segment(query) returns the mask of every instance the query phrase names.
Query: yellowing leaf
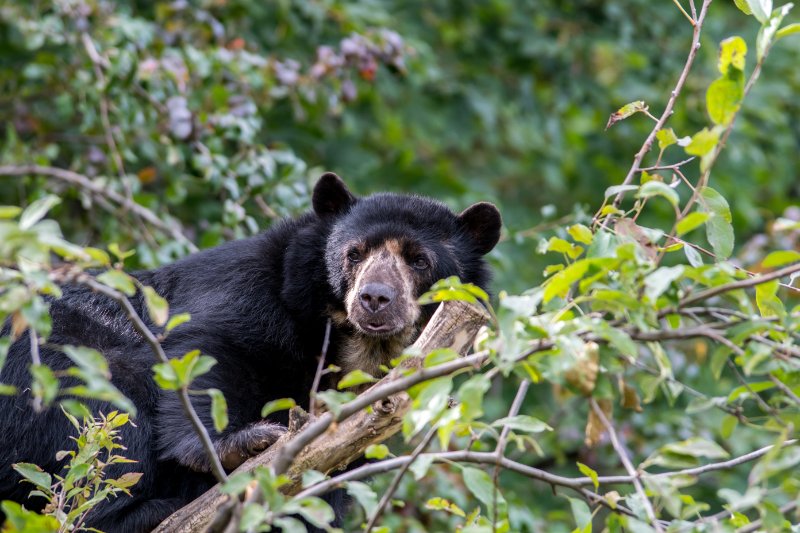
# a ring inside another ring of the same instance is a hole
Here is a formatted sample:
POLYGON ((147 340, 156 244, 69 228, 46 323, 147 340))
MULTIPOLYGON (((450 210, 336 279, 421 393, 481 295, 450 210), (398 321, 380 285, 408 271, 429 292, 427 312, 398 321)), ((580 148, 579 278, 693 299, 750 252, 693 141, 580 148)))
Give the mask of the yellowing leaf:
POLYGON ((573 239, 578 242, 588 245, 592 243, 593 238, 593 234, 591 230, 586 226, 582 224, 576 224, 569 227, 568 232, 573 239))
POLYGON ((720 49, 718 67, 721 74, 728 75, 730 66, 740 71, 744 71, 747 49, 746 43, 740 36, 734 36, 722 41, 720 45, 720 49))
POLYGON ((592 479, 593 484, 596 491, 599 487, 599 481, 597 472, 591 468, 584 464, 577 462, 577 466, 581 473, 592 479))
POLYGON ((610 116, 607 123, 606 128, 607 129, 616 123, 627 118, 632 115, 638 112, 647 111, 648 107, 644 101, 634 101, 622 107, 612 114, 610 116))

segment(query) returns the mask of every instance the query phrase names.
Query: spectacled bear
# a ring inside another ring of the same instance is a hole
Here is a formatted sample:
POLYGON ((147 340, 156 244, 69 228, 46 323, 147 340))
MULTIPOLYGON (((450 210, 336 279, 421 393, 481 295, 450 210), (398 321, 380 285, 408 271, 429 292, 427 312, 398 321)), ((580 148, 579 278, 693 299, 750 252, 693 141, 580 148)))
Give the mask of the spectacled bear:
MULTIPOLYGON (((219 434, 214 430, 207 396, 193 396, 194 403, 225 468, 230 470, 273 443, 285 430, 286 412, 261 419, 260 410, 267 401, 289 397, 306 408, 328 320, 332 323, 327 359, 347 372, 359 368, 374 375, 414 339, 434 311, 416 301, 436 280, 454 275, 486 289, 490 275, 483 257, 498 241, 502 218, 491 203, 476 203, 458 215, 439 202, 424 197, 383 193, 356 199, 336 174, 328 173, 319 178, 312 195, 313 212, 284 221, 260 235, 209 249, 157 269, 132 274, 167 299, 172 313, 191 313, 191 321, 172 331, 162 344, 168 356, 181 356, 196 348, 218 360, 210 372, 195 380, 192 389, 218 388, 226 395, 230 425, 219 434)), ((58 372, 71 364, 57 346, 84 345, 100 350, 108 360, 113 382, 137 407, 136 427, 123 426, 122 441, 135 465, 115 465, 114 478, 126 470, 144 473, 130 497, 121 496, 102 503, 90 517, 88 525, 109 532, 147 531, 215 483, 207 456, 173 392, 160 390, 152 379, 153 352, 114 301, 83 286, 66 285, 61 298, 50 302, 53 332, 40 351, 41 361, 58 372)), ((57 407, 38 413, 32 409, 29 388, 30 343, 26 334, 11 346, 0 382, 17 386, 20 395, 0 398, 0 499, 10 499, 40 510, 44 501, 28 497, 32 485, 21 482, 11 465, 20 462, 34 463, 55 474, 62 468, 55 454, 68 446, 67 436, 75 432, 57 407)), ((131 300, 139 315, 148 321, 143 297, 139 294, 131 300)), ((93 412, 110 412, 113 406, 99 401, 89 401, 93 412)), ((160 329, 148 322, 154 333, 160 329)))

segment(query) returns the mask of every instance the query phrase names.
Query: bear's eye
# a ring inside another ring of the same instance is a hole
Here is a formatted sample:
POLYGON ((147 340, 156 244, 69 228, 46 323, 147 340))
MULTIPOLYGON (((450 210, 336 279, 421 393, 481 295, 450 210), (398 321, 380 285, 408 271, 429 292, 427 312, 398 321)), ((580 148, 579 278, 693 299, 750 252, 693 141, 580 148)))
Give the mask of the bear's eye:
POLYGON ((360 261, 361 259, 361 254, 356 250, 351 250, 348 254, 347 256, 348 260, 352 263, 356 263, 360 261))
POLYGON ((430 267, 430 263, 426 258, 422 256, 417 256, 412 262, 412 267, 418 270, 425 270, 430 267))

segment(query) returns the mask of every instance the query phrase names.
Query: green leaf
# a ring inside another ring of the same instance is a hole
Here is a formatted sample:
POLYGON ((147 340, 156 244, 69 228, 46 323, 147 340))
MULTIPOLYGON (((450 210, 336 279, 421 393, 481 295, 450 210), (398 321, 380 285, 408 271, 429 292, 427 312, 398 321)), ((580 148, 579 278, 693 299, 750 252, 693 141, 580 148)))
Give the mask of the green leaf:
POLYGON ((766 257, 762 262, 762 266, 769 268, 776 267, 795 262, 800 260, 800 252, 792 250, 788 250, 784 251, 776 251, 769 254, 766 257))
MULTIPOLYGON (((314 497, 308 497, 298 501, 296 500, 289 502, 285 509, 288 511, 295 512, 299 514, 313 525, 319 528, 328 528, 331 522, 336 518, 333 510, 329 504, 320 498, 314 497)), ((348 493, 355 496, 350 490, 350 484, 348 484, 348 493)), ((350 482, 354 484, 359 482, 350 482)), ((366 488, 370 488, 364 484, 366 488)))
POLYGON ((734 36, 721 41, 720 48, 718 66, 720 73, 725 76, 730 76, 730 66, 739 71, 743 71, 745 67, 747 48, 746 42, 740 36, 734 36))
POLYGON ((568 292, 571 285, 582 278, 591 264, 591 260, 587 259, 583 259, 577 261, 554 275, 545 282, 545 289, 543 295, 543 302, 548 303, 553 297, 565 297, 568 292))
POLYGON ((341 412, 341 406, 350 401, 356 397, 355 394, 349 391, 341 392, 333 390, 327 390, 318 393, 317 398, 324 402, 328 409, 332 412, 334 416, 338 417, 341 412))
POLYGON ((489 390, 491 383, 485 374, 477 374, 472 376, 460 386, 458 393, 459 405, 462 417, 466 421, 475 420, 483 415, 483 401, 485 393, 489 390))
POLYGON ((661 466, 667 468, 686 468, 699 464, 698 458, 703 458, 716 459, 729 457, 729 453, 714 442, 698 437, 694 437, 683 441, 672 443, 663 446, 642 463, 641 468, 643 469, 653 465, 661 466))
POLYGON ((677 206, 680 200, 678 193, 662 181, 652 180, 642 185, 636 196, 638 198, 648 198, 654 196, 661 196, 667 199, 673 206, 677 206))
POLYGON ((127 274, 119 270, 112 269, 102 273, 96 277, 98 281, 125 294, 130 297, 136 293, 136 290, 133 279, 127 274))
POLYGON ((716 146, 719 140, 720 132, 715 129, 710 130, 706 128, 698 132, 692 137, 690 142, 684 149, 688 155, 703 156, 711 152, 716 146))
POLYGON ((28 230, 45 216, 50 209, 61 202, 59 197, 52 195, 48 195, 31 203, 22 213, 20 217, 19 227, 23 230, 28 230))
POLYGON ((776 40, 793 34, 800 33, 800 23, 793 23, 785 26, 776 32, 775 36, 776 40))
POLYGON ((366 383, 373 383, 378 381, 376 378, 365 372, 359 369, 357 369, 350 372, 339 381, 337 388, 340 390, 366 383))
POLYGON ((764 381, 760 382, 755 382, 740 386, 733 390, 729 395, 727 399, 727 403, 731 403, 744 395, 750 396, 751 394, 755 394, 774 388, 775 384, 770 381, 764 381))
POLYGON ((511 417, 505 417, 495 421, 491 425, 494 427, 499 427, 508 426, 511 430, 532 433, 537 433, 545 431, 552 431, 552 428, 544 422, 531 416, 525 415, 518 415, 511 417))
MULTIPOLYGON (((462 476, 465 484, 469 491, 480 501, 485 505, 490 517, 495 515, 494 503, 495 497, 494 484, 489 474, 482 470, 470 467, 464 467, 462 471, 462 476)), ((498 508, 502 509, 506 507, 506 502, 499 489, 497 492, 497 500, 498 508)))
POLYGON ((713 248, 718 260, 723 260, 728 258, 733 251, 734 239, 734 231, 731 223, 732 218, 729 206, 727 202, 723 196, 713 189, 709 187, 705 187, 701 193, 704 203, 710 214, 710 216, 706 223, 706 234, 709 242, 713 248))
POLYGON ((450 502, 450 501, 440 497, 436 497, 428 500, 425 504, 425 508, 432 510, 442 510, 460 517, 467 517, 464 511, 454 503, 450 502))
POLYGON ((593 238, 593 234, 591 230, 586 226, 582 224, 576 224, 569 227, 567 231, 574 240, 581 243, 588 245, 592 243, 593 238))
POLYGON ((238 495, 245 491, 245 488, 254 480, 252 472, 237 472, 230 475, 225 483, 221 486, 220 490, 223 494, 232 495, 238 495))
POLYGON ((687 259, 691 266, 696 268, 704 265, 703 260, 699 252, 692 246, 684 246, 684 253, 687 259))
POLYGON ((660 296, 668 289, 673 282, 681 278, 684 272, 684 265, 677 265, 672 267, 661 267, 650 274, 644 279, 645 290, 645 294, 652 303, 655 303, 660 296))
POLYGON ((458 352, 450 348, 442 348, 434 350, 427 355, 425 357, 423 361, 423 367, 427 368, 457 359, 459 356, 458 352))
POLYGON ((50 475, 42 470, 38 465, 27 463, 17 463, 12 465, 13 469, 41 490, 48 494, 52 493, 51 492, 52 479, 50 475))
POLYGON ((346 483, 346 490, 362 507, 368 516, 372 516, 377 508, 377 496, 370 486, 364 483, 356 481, 351 481, 346 483))
POLYGON ((683 235, 697 228, 706 222, 710 215, 704 212, 692 212, 676 224, 676 231, 678 236, 683 235))
POLYGON ((596 471, 584 464, 577 462, 578 469, 582 473, 588 477, 590 477, 594 486, 596 492, 599 487, 599 477, 596 471))
POLYGON ((0 206, 0 219, 6 219, 15 218, 22 210, 22 208, 15 206, 0 206))
POLYGON ((211 414, 215 430, 220 433, 228 426, 228 415, 227 402, 221 390, 214 388, 206 390, 211 399, 211 414))
POLYGON ((294 408, 296 404, 295 400, 291 398, 282 398, 267 402, 263 407, 261 411, 261 417, 265 418, 272 413, 280 411, 294 408))
POLYGON ((57 396, 59 388, 59 382, 52 370, 47 366, 43 364, 30 366, 30 372, 33 378, 31 386, 32 390, 34 396, 41 398, 44 405, 49 405, 57 396))
POLYGON ((622 192, 627 192, 637 190, 640 188, 636 185, 617 185, 615 186, 611 186, 606 189, 604 194, 604 198, 608 198, 622 192))
POLYGON ((784 317, 786 313, 783 303, 777 296, 777 292, 779 287, 779 280, 772 280, 755 286, 756 294, 756 303, 762 317, 784 317))
POLYGON ((150 286, 143 286, 142 289, 150 318, 156 326, 163 326, 167 321, 169 313, 169 307, 167 301, 162 297, 150 286))
POLYGON ((576 529, 583 533, 591 533, 592 529, 592 514, 588 506, 585 501, 574 498, 566 497, 569 501, 571 510, 576 523, 576 529))
POLYGON ((430 467, 434 460, 434 457, 431 455, 426 455, 422 454, 410 465, 409 470, 413 473, 414 479, 418 481, 425 477, 430 467))
POLYGON ((659 145, 659 149, 663 151, 663 150, 672 145, 677 143, 678 139, 673 129, 671 128, 667 128, 665 129, 661 129, 656 133, 656 137, 658 141, 659 145))
POLYGON ((731 123, 739 109, 743 94, 743 86, 740 82, 724 77, 716 80, 709 85, 706 94, 706 102, 707 110, 712 121, 716 124, 726 126, 731 123))
POLYGON ((169 332, 175 328, 181 325, 190 321, 191 317, 190 313, 181 313, 174 315, 170 318, 165 327, 166 331, 169 332))
POLYGON ((551 237, 547 243, 545 250, 553 252, 562 253, 575 260, 583 252, 583 248, 575 245, 557 237, 551 237))
POLYGON ((752 15, 752 12, 748 4, 747 0, 734 0, 735 5, 743 12, 748 15, 752 15))
POLYGON ((369 459, 378 459, 378 460, 386 458, 390 453, 389 448, 384 444, 371 444, 365 451, 365 457, 369 459))

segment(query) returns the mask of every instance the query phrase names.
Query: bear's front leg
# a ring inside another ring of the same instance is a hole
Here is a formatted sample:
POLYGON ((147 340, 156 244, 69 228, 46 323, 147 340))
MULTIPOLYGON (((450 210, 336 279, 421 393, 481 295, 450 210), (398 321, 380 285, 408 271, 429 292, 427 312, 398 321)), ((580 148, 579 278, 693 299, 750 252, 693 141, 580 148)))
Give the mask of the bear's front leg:
POLYGON ((264 420, 236 431, 225 436, 216 443, 216 448, 223 467, 228 471, 232 471, 249 458, 257 455, 271 446, 282 435, 288 430, 284 425, 264 420))

